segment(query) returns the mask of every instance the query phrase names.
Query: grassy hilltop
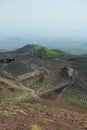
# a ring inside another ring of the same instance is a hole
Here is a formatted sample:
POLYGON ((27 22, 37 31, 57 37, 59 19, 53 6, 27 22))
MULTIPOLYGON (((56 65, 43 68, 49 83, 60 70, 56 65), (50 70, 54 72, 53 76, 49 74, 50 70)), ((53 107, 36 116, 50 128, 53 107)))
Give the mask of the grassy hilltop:
POLYGON ((43 47, 39 46, 38 48, 35 48, 33 54, 39 56, 40 58, 49 59, 58 59, 62 57, 63 56, 68 56, 69 54, 68 53, 57 50, 53 50, 43 47))

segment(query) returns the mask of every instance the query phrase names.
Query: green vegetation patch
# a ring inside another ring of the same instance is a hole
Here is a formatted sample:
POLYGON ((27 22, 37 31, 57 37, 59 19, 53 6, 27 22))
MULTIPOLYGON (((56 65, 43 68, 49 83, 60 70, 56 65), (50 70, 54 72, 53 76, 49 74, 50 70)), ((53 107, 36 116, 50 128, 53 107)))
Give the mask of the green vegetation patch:
POLYGON ((40 58, 49 59, 57 59, 63 56, 65 56, 70 55, 68 53, 56 50, 52 50, 44 47, 38 47, 40 48, 36 48, 33 53, 35 55, 39 56, 40 58))
POLYGON ((21 101, 22 103, 31 104, 37 104, 38 102, 38 101, 32 98, 27 98, 29 99, 23 99, 25 100, 21 101))
POLYGON ((34 126, 33 124, 31 130, 42 130, 40 126, 36 124, 34 126))

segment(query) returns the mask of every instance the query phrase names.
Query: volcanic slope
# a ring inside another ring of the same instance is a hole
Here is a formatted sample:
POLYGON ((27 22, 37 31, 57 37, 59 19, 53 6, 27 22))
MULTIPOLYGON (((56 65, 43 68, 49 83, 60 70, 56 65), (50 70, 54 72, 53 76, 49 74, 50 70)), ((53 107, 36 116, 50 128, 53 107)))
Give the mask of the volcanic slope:
MULTIPOLYGON (((5 79, 11 82, 11 79, 14 87, 14 85, 18 86, 18 90, 20 88, 27 88, 24 90, 28 91, 28 90, 32 91, 33 89, 33 97, 39 97, 39 101, 42 97, 42 99, 55 101, 55 99, 57 103, 57 99, 66 104, 81 108, 87 109, 87 90, 86 83, 87 85, 86 76, 86 67, 87 57, 77 57, 69 55, 68 53, 56 50, 51 50, 38 45, 28 45, 26 46, 21 48, 15 51, 4 53, 0 56, 2 59, 9 58, 14 58, 14 60, 9 63, 1 63, 0 69, 1 73, 0 76, 4 75, 5 79), (8 76, 12 77, 8 79, 8 76)), ((4 83, 7 84, 8 82, 4 83)))
POLYGON ((79 130, 83 130, 87 129, 87 66, 87 57, 85 56, 73 56, 68 54, 68 53, 57 50, 52 50, 36 45, 28 45, 26 46, 21 48, 15 51, 0 53, 0 130, 23 130, 27 129, 31 130, 35 129, 46 130, 46 129, 51 130, 75 130, 75 129, 79 130))

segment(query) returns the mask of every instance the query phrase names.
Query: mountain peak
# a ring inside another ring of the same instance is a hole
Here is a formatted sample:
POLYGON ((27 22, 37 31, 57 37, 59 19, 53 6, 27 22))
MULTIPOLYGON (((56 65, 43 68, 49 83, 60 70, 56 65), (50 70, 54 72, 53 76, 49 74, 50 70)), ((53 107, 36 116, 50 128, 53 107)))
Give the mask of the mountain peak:
POLYGON ((22 55, 26 54, 27 55, 35 55, 41 58, 48 59, 54 59, 59 58, 63 56, 69 55, 70 54, 57 50, 52 50, 42 46, 35 44, 27 44, 27 45, 17 50, 16 53, 21 53, 22 55))

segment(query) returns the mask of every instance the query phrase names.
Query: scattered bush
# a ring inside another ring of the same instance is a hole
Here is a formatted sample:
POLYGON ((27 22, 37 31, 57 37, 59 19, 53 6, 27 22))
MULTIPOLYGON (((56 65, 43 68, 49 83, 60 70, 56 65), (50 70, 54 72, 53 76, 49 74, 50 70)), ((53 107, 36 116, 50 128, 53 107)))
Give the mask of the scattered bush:
POLYGON ((36 124, 34 125, 32 125, 31 130, 42 130, 40 126, 36 124))

